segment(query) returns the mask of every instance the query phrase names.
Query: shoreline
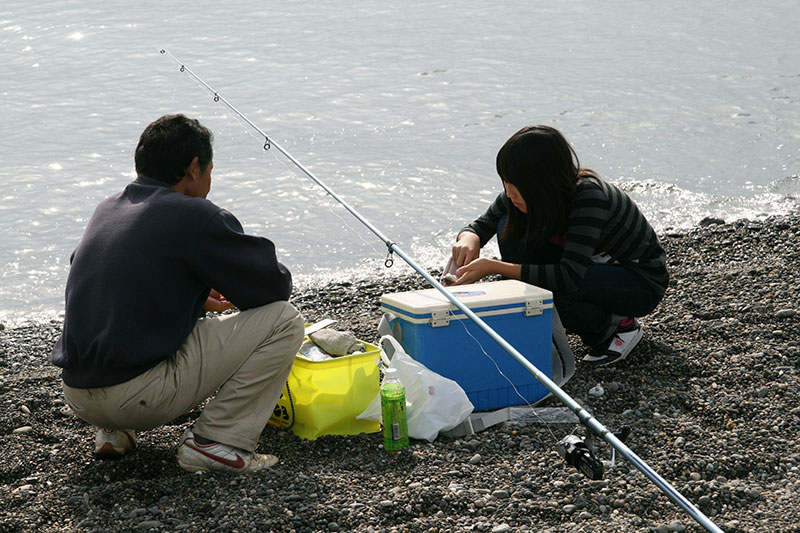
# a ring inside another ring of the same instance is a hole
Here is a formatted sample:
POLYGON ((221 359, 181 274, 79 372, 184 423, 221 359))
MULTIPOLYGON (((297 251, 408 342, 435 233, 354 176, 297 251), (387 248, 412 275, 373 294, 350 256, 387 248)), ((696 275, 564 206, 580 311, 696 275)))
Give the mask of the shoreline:
MULTIPOLYGON (((46 361, 61 324, 50 322, 0 330, 0 429, 5 459, 0 466, 0 490, 9 495, 0 502, 0 531, 178 531, 488 531, 702 531, 694 521, 621 457, 601 481, 589 481, 559 458, 553 438, 584 430, 570 425, 504 422, 468 438, 415 441, 404 454, 385 454, 380 435, 326 436, 311 442, 267 426, 258 450, 277 454, 281 462, 265 474, 235 478, 220 474, 190 475, 174 464, 178 437, 198 413, 197 409, 163 427, 141 433, 138 452, 118 462, 101 462, 91 458, 92 430, 65 410, 57 370, 46 361)), ((614 432, 626 425, 633 430, 625 444, 725 531, 800 531, 800 309, 800 214, 701 226, 691 230, 659 235, 668 255, 672 281, 662 304, 642 321, 646 337, 622 365, 595 369, 579 362, 586 351, 571 338, 577 373, 562 388, 614 432), (606 392, 597 398, 587 392, 599 382, 606 392)), ((292 300, 310 322, 330 317, 364 341, 376 341, 380 294, 428 287, 424 279, 414 273, 396 278, 362 279, 294 289, 292 300)), ((608 460, 611 447, 602 444, 598 455, 608 460)), ((540 406, 559 407, 558 401, 549 398, 540 406)))
MULTIPOLYGON (((383 267, 384 257, 361 258, 361 266, 353 266, 343 271, 330 271, 325 268, 323 274, 303 274, 295 276, 292 298, 299 296, 304 298, 311 292, 327 286, 338 288, 356 285, 370 288, 375 284, 382 284, 390 292, 431 288, 424 279, 398 256, 394 254, 394 266, 390 268, 383 267)), ((771 224, 773 220, 791 219, 800 216, 800 207, 788 213, 775 215, 760 214, 754 219, 744 218, 728 222, 716 216, 707 216, 702 219, 692 228, 681 228, 668 227, 657 233, 662 243, 669 238, 681 237, 716 226, 730 226, 739 224, 771 224)), ((10 310, 0 311, 0 330, 51 325, 60 325, 63 319, 63 294, 60 308, 56 309, 45 306, 36 310, 19 313, 10 310)), ((438 276, 446 262, 446 258, 431 264, 431 257, 424 257, 422 261, 411 254, 412 259, 434 277, 438 276)), ((496 243, 491 257, 498 257, 496 243)))

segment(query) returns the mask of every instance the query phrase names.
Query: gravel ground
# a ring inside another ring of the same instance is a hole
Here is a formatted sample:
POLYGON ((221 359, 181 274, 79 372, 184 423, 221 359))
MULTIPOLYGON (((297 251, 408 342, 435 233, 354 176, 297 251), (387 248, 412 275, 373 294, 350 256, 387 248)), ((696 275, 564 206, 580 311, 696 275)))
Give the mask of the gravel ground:
MULTIPOLYGON (((268 472, 242 477, 214 474, 190 475, 175 464, 175 442, 197 414, 196 410, 162 428, 141 433, 138 452, 120 461, 96 461, 91 455, 92 429, 65 410, 56 369, 48 365, 47 356, 60 330, 57 323, 0 330, 0 531, 441 531, 609 531, 699 531, 703 530, 629 463, 619 460, 602 481, 589 481, 559 458, 554 440, 581 427, 507 422, 467 438, 413 441, 409 449, 395 456, 383 452, 380 434, 302 440, 285 430, 267 427, 258 450, 277 454, 282 461, 268 472)), ((563 388, 610 429, 632 428, 627 445, 725 531, 800 531, 800 449, 800 395, 798 391, 798 299, 800 295, 800 216, 788 216, 764 220, 705 225, 686 233, 661 235, 670 258, 673 283, 662 305, 644 321, 645 339, 622 367, 594 368, 579 364, 575 376, 563 388), (596 398, 588 392, 600 382, 606 393, 596 398)), ((378 281, 368 280, 299 289, 293 300, 311 321, 332 316, 362 339, 375 341, 380 294, 424 287, 424 280, 417 276, 378 281)), ((607 459, 611 449, 603 443, 599 454, 607 459)), ((578 359, 585 350, 573 344, 578 359)))

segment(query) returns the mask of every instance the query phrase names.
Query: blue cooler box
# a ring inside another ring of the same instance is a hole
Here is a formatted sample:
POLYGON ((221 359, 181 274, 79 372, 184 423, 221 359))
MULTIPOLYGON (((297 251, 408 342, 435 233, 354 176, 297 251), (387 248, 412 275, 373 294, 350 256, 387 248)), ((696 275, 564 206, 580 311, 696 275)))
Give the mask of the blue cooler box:
MULTIPOLYGON (((381 295, 381 311, 395 315, 392 324, 393 334, 409 355, 430 369, 457 382, 466 392, 476 411, 489 410, 539 401, 549 393, 530 372, 436 289, 428 289, 381 295)), ((552 327, 553 299, 550 291, 515 280, 504 280, 452 287, 449 291, 515 348, 543 373, 552 378, 552 327)))

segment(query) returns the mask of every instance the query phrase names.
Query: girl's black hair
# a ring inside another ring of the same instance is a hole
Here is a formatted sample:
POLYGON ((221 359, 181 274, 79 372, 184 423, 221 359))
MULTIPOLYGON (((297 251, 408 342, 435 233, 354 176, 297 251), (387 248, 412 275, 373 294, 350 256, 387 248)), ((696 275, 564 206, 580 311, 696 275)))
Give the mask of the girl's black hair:
POLYGON ((525 126, 509 138, 499 151, 496 160, 497 172, 504 183, 510 183, 518 189, 526 204, 527 213, 522 213, 507 199, 507 218, 502 237, 520 240, 524 243, 532 242, 541 243, 555 236, 564 234, 567 226, 567 208, 579 180, 588 177, 598 177, 592 170, 581 168, 576 153, 559 131, 549 126, 525 126))
POLYGON ((135 153, 135 164, 137 173, 173 185, 177 184, 181 180, 194 157, 198 157, 200 168, 205 170, 213 157, 212 143, 213 139, 212 133, 195 119, 190 119, 182 114, 164 115, 148 125, 141 135, 135 153))

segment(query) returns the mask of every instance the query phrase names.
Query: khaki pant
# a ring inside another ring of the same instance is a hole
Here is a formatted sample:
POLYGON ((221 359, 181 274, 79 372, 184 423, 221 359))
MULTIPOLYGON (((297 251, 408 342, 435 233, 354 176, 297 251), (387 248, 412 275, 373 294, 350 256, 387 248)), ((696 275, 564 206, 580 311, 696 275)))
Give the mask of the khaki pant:
POLYGON ((227 315, 200 319, 192 332, 176 353, 144 373, 126 382, 114 386, 90 389, 73 388, 63 385, 66 400, 79 417, 98 427, 143 430, 163 425, 197 406, 217 391, 194 424, 194 432, 206 438, 249 451, 253 451, 281 393, 304 334, 302 315, 288 302, 276 302, 262 307, 227 315))

